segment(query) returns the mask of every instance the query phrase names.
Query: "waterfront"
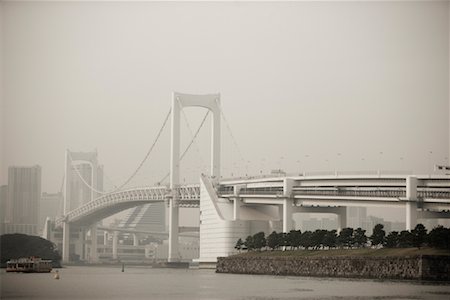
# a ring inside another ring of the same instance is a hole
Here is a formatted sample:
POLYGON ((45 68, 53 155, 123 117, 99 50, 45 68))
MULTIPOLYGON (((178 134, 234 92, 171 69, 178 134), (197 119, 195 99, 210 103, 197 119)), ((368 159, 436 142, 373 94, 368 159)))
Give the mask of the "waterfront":
POLYGON ((1 299, 159 299, 241 299, 256 300, 279 299, 448 299, 450 295, 450 284, 442 284, 423 282, 389 281, 320 278, 255 275, 218 274, 211 270, 179 269, 154 269, 142 267, 126 267, 124 272, 118 267, 71 267, 60 269, 61 280, 52 279, 54 274, 39 274, 5 273, 4 268, 1 272, 1 299))

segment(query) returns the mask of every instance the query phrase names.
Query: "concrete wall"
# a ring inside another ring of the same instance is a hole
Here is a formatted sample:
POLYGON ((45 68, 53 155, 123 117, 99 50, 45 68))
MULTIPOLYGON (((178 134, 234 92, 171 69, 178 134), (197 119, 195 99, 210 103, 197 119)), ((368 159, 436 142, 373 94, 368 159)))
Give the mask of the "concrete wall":
POLYGON ((401 279, 450 280, 450 256, 426 256, 404 257, 289 257, 234 257, 219 257, 217 263, 216 272, 221 273, 230 273, 253 274, 307 276, 330 277, 337 277, 401 279))

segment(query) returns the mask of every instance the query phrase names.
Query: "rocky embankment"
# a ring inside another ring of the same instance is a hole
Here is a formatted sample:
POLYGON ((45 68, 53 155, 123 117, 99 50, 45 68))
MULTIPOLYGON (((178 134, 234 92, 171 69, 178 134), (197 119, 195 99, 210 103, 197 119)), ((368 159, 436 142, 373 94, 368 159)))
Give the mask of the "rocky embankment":
POLYGON ((450 281, 450 256, 433 256, 425 255, 398 257, 374 257, 354 256, 318 257, 298 257, 292 256, 284 257, 276 256, 272 257, 242 256, 238 256, 222 257, 218 258, 216 272, 221 273, 252 274, 328 277, 392 279, 429 280, 450 281))

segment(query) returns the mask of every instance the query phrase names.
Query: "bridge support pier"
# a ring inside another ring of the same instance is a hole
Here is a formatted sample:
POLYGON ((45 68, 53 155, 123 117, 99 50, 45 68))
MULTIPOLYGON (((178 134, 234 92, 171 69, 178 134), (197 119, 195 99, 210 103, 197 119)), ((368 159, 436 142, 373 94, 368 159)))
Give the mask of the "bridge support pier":
POLYGON ((87 259, 87 251, 86 234, 86 229, 81 227, 80 232, 81 249, 80 258, 83 262, 84 261, 87 259))
POLYGON ((70 246, 70 225, 66 222, 64 222, 63 225, 63 232, 62 251, 62 261, 66 263, 69 262, 69 258, 70 256, 69 252, 70 246))
POLYGON ((418 180, 417 178, 412 176, 408 176, 406 179, 406 204, 405 202, 406 210, 406 230, 413 230, 417 223, 417 190, 418 180))
POLYGON ((178 253, 179 223, 179 211, 178 200, 173 198, 177 196, 177 192, 173 193, 173 197, 170 201, 169 206, 169 238, 168 261, 171 262, 176 262, 179 260, 178 253))
POLYGON ((240 208, 242 205, 242 200, 239 196, 240 190, 245 186, 241 185, 235 185, 233 188, 234 192, 233 209, 233 220, 239 220, 240 216, 240 208))
POLYGON ((103 245, 105 245, 105 247, 108 243, 108 232, 105 230, 103 234, 103 245))
POLYGON ((119 259, 118 258, 118 232, 116 231, 113 232, 112 247, 112 258, 115 260, 119 259))
POLYGON ((283 232, 286 233, 290 232, 293 228, 293 222, 292 218, 293 214, 293 200, 292 198, 288 198, 283 200, 283 206, 282 204, 283 212, 283 232))
POLYGON ((139 246, 139 241, 138 236, 135 232, 133 235, 133 246, 139 246))
POLYGON ((338 234, 342 229, 347 227, 347 208, 345 207, 340 207, 338 210, 337 216, 338 226, 337 230, 338 234))
POLYGON ((97 225, 95 222, 91 227, 90 229, 91 237, 90 259, 90 263, 94 263, 98 261, 98 256, 97 229, 97 225))

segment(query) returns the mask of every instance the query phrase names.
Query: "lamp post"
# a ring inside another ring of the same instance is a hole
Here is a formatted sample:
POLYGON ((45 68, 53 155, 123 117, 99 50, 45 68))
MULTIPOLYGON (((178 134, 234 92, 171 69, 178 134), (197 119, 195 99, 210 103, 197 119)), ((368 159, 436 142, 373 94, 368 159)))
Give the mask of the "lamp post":
POLYGON ((432 173, 433 169, 432 163, 431 162, 431 158, 433 153, 431 150, 427 153, 429 153, 428 158, 428 166, 430 169, 430 173, 432 173))
POLYGON ((338 162, 340 161, 341 153, 337 153, 337 157, 335 167, 335 171, 337 174, 339 167, 338 162))
POLYGON ((380 176, 381 172, 381 165, 383 152, 381 151, 378 153, 380 154, 379 158, 378 173, 380 176))
POLYGON ((303 157, 305 157, 304 170, 305 173, 306 171, 306 160, 307 162, 309 158, 309 154, 307 154, 303 157))

